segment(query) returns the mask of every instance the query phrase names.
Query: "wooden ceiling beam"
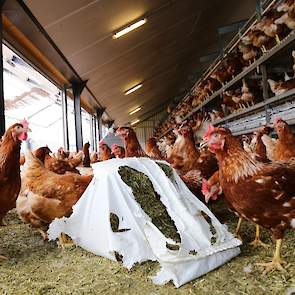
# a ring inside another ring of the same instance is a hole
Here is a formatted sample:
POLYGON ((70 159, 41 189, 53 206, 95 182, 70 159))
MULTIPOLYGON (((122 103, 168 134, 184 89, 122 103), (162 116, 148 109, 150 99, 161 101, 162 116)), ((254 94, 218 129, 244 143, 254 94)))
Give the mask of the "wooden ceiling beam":
MULTIPOLYGON (((4 15, 2 16, 3 30, 3 36, 6 41, 9 48, 17 43, 18 47, 22 48, 22 52, 18 52, 28 63, 38 71, 42 73, 49 80, 58 87, 61 88, 66 85, 69 85, 70 83, 61 73, 49 60, 20 30, 4 15)), ((82 97, 82 105, 85 110, 90 113, 93 113, 93 109, 86 102, 82 97)), ((11 49, 15 50, 14 48, 11 49)))
POLYGON ((8 43, 12 39, 20 45, 24 50, 22 54, 25 58, 30 60, 30 64, 32 65, 32 62, 35 62, 43 73, 47 73, 51 76, 55 77, 55 81, 52 81, 49 76, 47 76, 54 84, 58 83, 60 85, 65 85, 69 83, 69 82, 46 57, 19 29, 3 14, 2 20, 3 18, 3 31, 4 39, 8 41, 8 43), (24 56, 25 53, 28 56, 24 56))

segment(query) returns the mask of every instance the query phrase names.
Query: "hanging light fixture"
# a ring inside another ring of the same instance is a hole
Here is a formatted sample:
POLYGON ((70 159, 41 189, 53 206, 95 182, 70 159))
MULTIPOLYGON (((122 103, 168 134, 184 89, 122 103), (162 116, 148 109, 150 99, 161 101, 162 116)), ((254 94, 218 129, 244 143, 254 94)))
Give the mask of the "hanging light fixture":
POLYGON ((136 113, 142 109, 142 107, 137 107, 137 108, 133 110, 128 114, 132 115, 136 113))
POLYGON ((131 88, 125 92, 125 95, 128 95, 134 92, 143 86, 142 84, 139 84, 131 88))
POLYGON ((141 121, 138 119, 134 120, 136 121, 131 122, 131 126, 132 126, 138 123, 139 122, 141 121))
POLYGON ((148 19, 144 18, 142 19, 141 19, 137 21, 136 22, 131 24, 119 31, 113 35, 113 39, 117 39, 126 34, 134 30, 143 25, 148 21, 146 20, 148 19))

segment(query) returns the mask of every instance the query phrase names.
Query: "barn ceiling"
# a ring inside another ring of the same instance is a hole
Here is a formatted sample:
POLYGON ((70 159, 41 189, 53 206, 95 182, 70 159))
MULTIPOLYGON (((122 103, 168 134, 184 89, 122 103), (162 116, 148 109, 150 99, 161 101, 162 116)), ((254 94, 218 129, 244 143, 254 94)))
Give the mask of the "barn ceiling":
POLYGON ((219 47, 217 28, 251 17, 255 10, 256 0, 241 1, 231 0, 180 0, 176 1, 158 0, 56 0, 26 0, 25 3, 81 77, 89 80, 87 85, 102 106, 106 107, 108 113, 119 125, 139 119, 158 111, 176 97, 184 96, 195 81, 204 65, 199 62, 200 57, 217 51, 219 47), (146 24, 118 39, 112 38, 114 32, 143 17, 147 19, 146 24), (125 91, 139 83, 143 83, 142 87, 128 96, 124 95, 125 91), (130 111, 140 106, 143 108, 135 115, 129 115, 130 111))

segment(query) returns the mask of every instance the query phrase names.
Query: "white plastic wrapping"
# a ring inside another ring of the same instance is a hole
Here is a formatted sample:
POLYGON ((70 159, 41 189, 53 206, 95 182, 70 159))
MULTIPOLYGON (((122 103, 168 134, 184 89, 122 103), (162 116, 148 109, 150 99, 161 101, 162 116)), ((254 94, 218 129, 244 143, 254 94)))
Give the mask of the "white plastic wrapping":
POLYGON ((176 288, 208 272, 221 265, 240 253, 239 245, 242 243, 234 237, 215 217, 208 208, 191 193, 178 175, 174 172, 175 181, 171 181, 154 161, 147 158, 126 158, 124 159, 114 159, 99 163, 93 164, 94 178, 81 198, 73 208, 73 214, 68 218, 64 218, 53 221, 48 231, 50 239, 56 239, 62 231, 67 234, 73 239, 75 244, 95 254, 115 260, 114 250, 122 255, 124 266, 130 269, 135 263, 149 260, 158 261, 162 268, 152 280, 157 284, 164 284, 172 280, 176 288), (133 196, 131 188, 123 182, 118 172, 119 166, 127 166, 143 173, 148 176, 152 183, 156 192, 161 196, 161 200, 175 224, 181 237, 181 243, 179 251, 168 250, 165 243, 176 244, 173 240, 167 239, 155 225, 151 222, 151 218, 144 212, 133 196), (110 213, 115 213, 119 218, 119 229, 129 229, 128 231, 118 232, 113 232, 110 223, 110 213), (212 247, 211 242, 212 234, 209 226, 201 211, 209 216, 216 232, 216 242, 212 247), (197 254, 188 254, 193 249, 197 254))

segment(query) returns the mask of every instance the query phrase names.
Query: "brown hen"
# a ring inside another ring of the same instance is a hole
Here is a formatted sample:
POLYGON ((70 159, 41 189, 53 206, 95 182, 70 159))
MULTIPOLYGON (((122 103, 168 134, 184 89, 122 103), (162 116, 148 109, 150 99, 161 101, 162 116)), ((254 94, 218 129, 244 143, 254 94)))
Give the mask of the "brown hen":
POLYGON ((15 207, 17 197, 19 193, 21 185, 20 168, 20 149, 22 140, 27 140, 27 131, 29 131, 27 122, 24 121, 23 124, 17 123, 8 128, 3 137, 0 147, 0 225, 4 225, 3 219, 7 212, 15 207))
POLYGON ((22 178, 22 184, 21 191, 16 203, 16 207, 18 214, 23 221, 30 224, 41 232, 44 239, 47 237, 46 231, 48 226, 55 218, 59 218, 70 215, 72 211, 72 207, 80 198, 92 179, 92 175, 83 176, 73 173, 68 173, 61 175, 55 173, 45 168, 42 162, 30 153, 27 156, 28 167, 22 178))
POLYGON ((280 252, 285 230, 295 228, 295 161, 293 160, 286 163, 277 163, 265 164, 252 159, 243 149, 239 140, 232 135, 229 129, 211 127, 208 131, 205 137, 208 143, 210 150, 215 153, 219 164, 219 180, 225 197, 228 202, 240 216, 268 229, 272 232, 272 236, 276 241, 276 250, 273 259, 271 263, 258 264, 265 267, 264 274, 273 269, 283 270, 280 252))
POLYGON ((291 129, 287 123, 283 120, 280 118, 276 118, 274 122, 274 128, 278 136, 278 140, 276 140, 276 142, 272 155, 273 160, 278 161, 288 161, 290 158, 295 157, 295 137, 291 129))
POLYGON ((100 141, 99 144, 99 161, 104 161, 108 160, 112 158, 112 153, 110 148, 104 141, 100 141))
POLYGON ((271 130, 270 127, 266 126, 262 127, 263 128, 258 129, 255 136, 257 136, 256 137, 255 156, 256 160, 266 163, 269 162, 270 159, 268 159, 267 154, 266 147, 263 142, 262 139, 263 135, 267 135, 269 134, 271 130))
POLYGON ((214 156, 208 151, 204 150, 200 152, 195 145, 193 133, 190 127, 184 123, 178 128, 177 132, 178 136, 174 144, 172 152, 168 161, 172 164, 173 168, 177 170, 180 175, 184 175, 190 171, 195 170, 199 170, 202 177, 208 178, 218 169, 216 160, 214 156))
POLYGON ((116 158, 125 158, 125 149, 122 147, 116 144, 113 144, 112 147, 112 153, 115 157, 116 158))
POLYGON ((153 138, 149 138, 146 143, 146 154, 151 158, 157 160, 162 160, 165 158, 162 155, 160 150, 158 146, 157 145, 157 141, 155 137, 151 137, 153 138))
POLYGON ((125 145, 125 156, 128 157, 147 157, 146 153, 143 150, 140 145, 135 132, 132 128, 128 127, 121 127, 116 130, 116 134, 120 136, 123 141, 125 145))
POLYGON ((89 151, 90 146, 89 142, 88 142, 84 144, 83 149, 84 158, 83 159, 83 167, 90 167, 90 163, 91 163, 89 151))
POLYGON ((60 160, 50 156, 51 150, 47 147, 41 147, 34 151, 34 155, 43 163, 44 163, 45 168, 49 169, 49 170, 58 174, 64 174, 67 172, 79 173, 79 172, 76 168, 82 161, 82 152, 81 152, 76 155, 71 159, 67 160, 60 160))

